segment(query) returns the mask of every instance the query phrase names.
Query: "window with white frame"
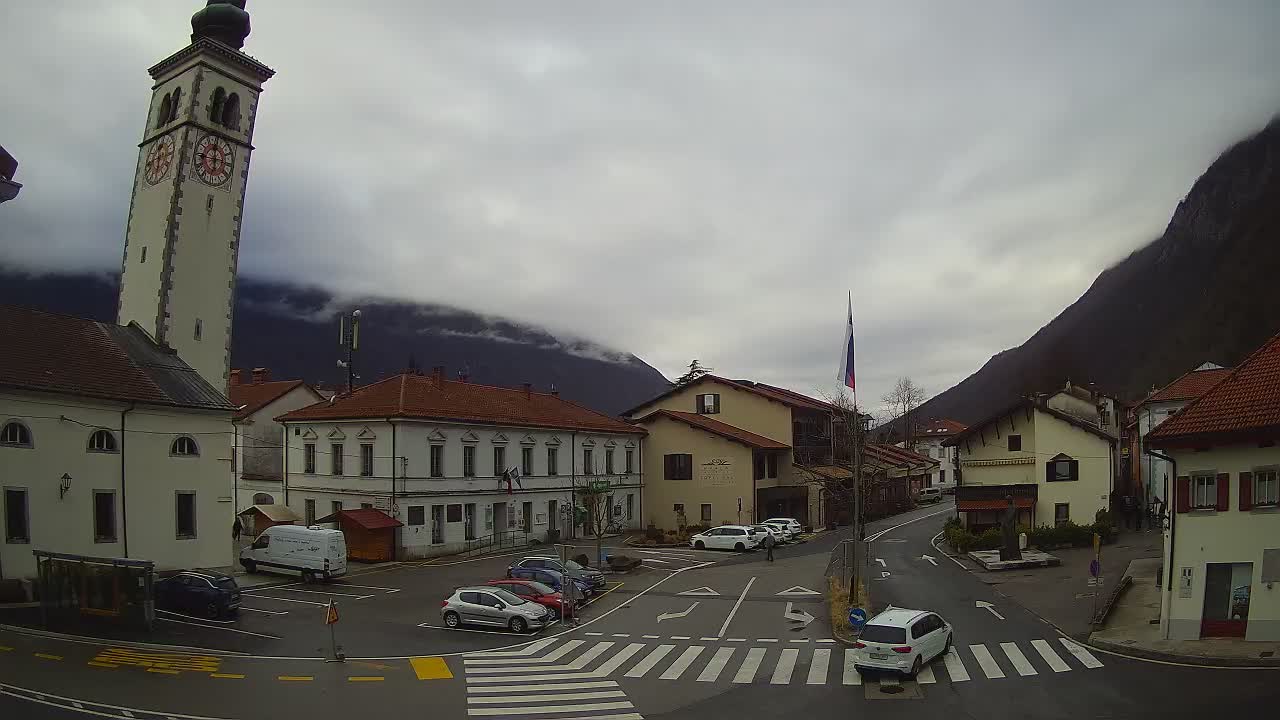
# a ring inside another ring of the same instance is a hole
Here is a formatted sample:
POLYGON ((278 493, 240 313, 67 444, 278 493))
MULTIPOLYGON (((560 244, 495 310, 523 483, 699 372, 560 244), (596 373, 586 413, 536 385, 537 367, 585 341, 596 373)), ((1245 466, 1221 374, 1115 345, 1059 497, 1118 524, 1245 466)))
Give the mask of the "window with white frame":
POLYGON ((614 450, 610 448, 605 450, 605 474, 614 474, 614 450))
POLYGON ((304 446, 304 467, 303 472, 309 474, 315 474, 316 458, 316 447, 314 443, 306 443, 304 446))
POLYGON ((195 440, 188 436, 180 436, 173 441, 171 448, 171 454, 175 456, 198 456, 199 452, 195 440))
POLYGON ((634 459, 634 451, 630 449, 626 449, 624 455, 624 473, 631 474, 634 472, 634 467, 633 463, 634 459))
POLYGON ((558 476, 558 447, 547 447, 547 474, 550 476, 558 476))
POLYGON ((720 413, 720 395, 717 393, 708 393, 706 394, 698 394, 696 397, 696 408, 698 414, 716 414, 720 413))
POLYGON ((110 431, 104 429, 100 429, 95 431, 90 435, 88 445, 88 450, 96 452, 117 452, 117 445, 114 436, 110 431))
POLYGON ((373 475, 374 446, 368 442, 360 445, 361 451, 361 476, 370 477, 373 475))
POLYGON ((1274 468, 1253 471, 1253 506, 1280 504, 1280 471, 1274 468))
POLYGON ((701 506, 701 520, 703 524, 708 524, 712 522, 712 505, 709 503, 703 503, 701 506))
POLYGON ((466 477, 475 477, 475 453, 476 449, 474 445, 464 445, 463 450, 463 475, 466 477))
POLYGON ((534 472, 533 447, 521 447, 521 474, 525 476, 532 476, 534 472))
POLYGON ((180 539, 192 539, 196 537, 197 528, 196 517, 196 493, 189 491, 176 491, 176 536, 180 539))
POLYGON ((440 478, 444 477, 444 470, 443 466, 444 456, 444 445, 430 445, 430 460, 429 473, 431 478, 440 478))
POLYGON ((493 475, 496 477, 501 477, 507 469, 505 466, 505 447, 501 446, 497 446, 493 448, 493 475))
POLYGON ((5 424, 0 431, 0 445, 23 447, 32 447, 32 436, 30 430, 25 424, 16 421, 12 421, 5 424))
POLYGON ((331 475, 340 476, 344 474, 344 445, 340 443, 332 443, 330 452, 331 458, 331 475))
POLYGON ((1192 507, 1202 509, 1212 509, 1217 507, 1217 479, 1215 474, 1203 474, 1191 476, 1191 491, 1192 507))

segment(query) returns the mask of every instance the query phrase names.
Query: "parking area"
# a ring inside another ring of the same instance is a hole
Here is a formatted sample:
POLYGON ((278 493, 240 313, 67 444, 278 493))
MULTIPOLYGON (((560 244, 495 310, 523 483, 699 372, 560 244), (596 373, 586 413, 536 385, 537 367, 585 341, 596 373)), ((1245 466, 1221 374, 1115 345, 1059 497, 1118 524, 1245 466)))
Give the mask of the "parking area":
MULTIPOLYGON (((330 654, 330 631, 324 620, 331 599, 338 608, 339 621, 333 631, 337 644, 347 657, 411 657, 505 646, 539 634, 517 634, 501 629, 480 627, 446 628, 440 615, 441 603, 459 586, 480 585, 506 577, 508 566, 524 557, 556 555, 550 547, 531 549, 472 559, 447 559, 351 567, 349 574, 326 583, 309 584, 291 577, 259 574, 241 577, 241 611, 230 617, 215 619, 165 610, 157 611, 157 621, 151 633, 88 620, 74 628, 50 628, 100 637, 270 657, 316 657, 330 654)), ((577 617, 586 622, 622 605, 631 594, 676 571, 717 560, 725 554, 681 549, 644 549, 605 547, 602 554, 627 554, 642 560, 638 567, 627 573, 606 573, 606 588, 586 601, 577 617)), ((567 548, 568 556, 596 554, 594 544, 567 548)), ((547 635, 563 629, 557 623, 539 632, 547 635)))

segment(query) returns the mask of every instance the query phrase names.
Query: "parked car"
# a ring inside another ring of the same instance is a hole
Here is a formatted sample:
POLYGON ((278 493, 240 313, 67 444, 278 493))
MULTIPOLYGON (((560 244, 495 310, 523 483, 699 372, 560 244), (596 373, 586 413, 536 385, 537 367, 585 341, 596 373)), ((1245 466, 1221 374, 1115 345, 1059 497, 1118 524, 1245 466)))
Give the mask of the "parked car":
POLYGON ((520 559, 508 567, 508 577, 514 568, 540 568, 554 570, 563 573, 576 580, 582 581, 591 596, 604 590, 606 585, 605 576, 600 571, 587 568, 571 560, 562 561, 557 558, 532 556, 520 559))
MULTIPOLYGON (((761 530, 768 536, 773 536, 775 546, 785 544, 791 533, 787 533, 779 526, 774 526, 766 524, 752 525, 753 530, 757 529, 761 530)), ((763 535, 760 542, 763 546, 763 535)))
POLYGON ((447 627, 456 628, 464 624, 482 625, 508 628, 513 632, 522 633, 530 629, 541 629, 551 621, 551 612, 540 604, 526 600, 504 589, 481 586, 459 588, 442 602, 441 617, 447 627))
POLYGON ((789 525, 785 523, 776 521, 771 522, 767 521, 761 524, 775 529, 781 533, 783 542, 790 542, 796 537, 796 533, 791 530, 789 525))
POLYGON ((793 518, 777 517, 779 518, 769 518, 762 522, 768 524, 781 523, 786 525, 793 535, 798 535, 803 532, 803 528, 801 524, 797 519, 793 518))
POLYGON ((924 665, 951 648, 953 637, 952 627, 937 614, 927 611, 891 607, 868 621, 853 646, 855 669, 861 673, 869 669, 896 671, 909 678, 914 678, 924 665))
POLYGON ((341 530, 287 525, 268 527, 252 544, 241 551, 239 561, 247 572, 256 572, 259 568, 272 572, 300 575, 305 582, 313 582, 319 579, 328 580, 345 574, 347 570, 347 549, 344 535, 341 530))
POLYGON ((186 570, 156 581, 154 585, 154 596, 157 608, 176 612, 197 614, 214 619, 236 613, 241 603, 241 591, 233 578, 219 573, 197 570, 186 570))
POLYGON ((942 501, 942 493, 940 488, 934 487, 921 488, 917 497, 917 502, 921 504, 930 503, 937 503, 942 501))
MULTIPOLYGON (((548 586, 553 590, 563 596, 565 592, 565 579, 564 574, 556 570, 541 568, 526 568, 514 567, 508 569, 508 578, 535 581, 548 586)), ((586 581, 570 578, 569 582, 575 589, 573 596, 575 600, 575 608, 580 604, 581 600, 589 596, 589 587, 586 581)))
POLYGON ((526 600, 537 603, 549 609, 553 615, 553 619, 560 619, 563 615, 563 595, 551 587, 538 581, 518 578, 508 578, 488 581, 487 585, 505 590, 526 600))
POLYGON ((942 488, 943 494, 954 495, 956 491, 954 485, 949 485, 942 488))
POLYGON ((693 535, 690 539, 690 546, 699 549, 726 549, 740 551, 753 550, 760 546, 765 533, 761 532, 757 535, 750 526, 730 525, 725 525, 693 535))

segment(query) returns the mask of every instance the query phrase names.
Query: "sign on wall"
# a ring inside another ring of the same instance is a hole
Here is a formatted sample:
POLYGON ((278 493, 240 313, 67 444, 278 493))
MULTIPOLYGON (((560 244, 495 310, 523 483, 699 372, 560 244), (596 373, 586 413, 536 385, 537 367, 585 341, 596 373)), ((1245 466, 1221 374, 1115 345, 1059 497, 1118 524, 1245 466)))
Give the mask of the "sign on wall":
POLYGON ((718 487, 733 486, 733 467, 729 460, 724 458, 713 458, 700 466, 700 482, 705 486, 718 487))
POLYGON ((1179 598, 1192 598, 1192 593, 1193 567, 1182 567, 1181 570, 1179 588, 1179 598))

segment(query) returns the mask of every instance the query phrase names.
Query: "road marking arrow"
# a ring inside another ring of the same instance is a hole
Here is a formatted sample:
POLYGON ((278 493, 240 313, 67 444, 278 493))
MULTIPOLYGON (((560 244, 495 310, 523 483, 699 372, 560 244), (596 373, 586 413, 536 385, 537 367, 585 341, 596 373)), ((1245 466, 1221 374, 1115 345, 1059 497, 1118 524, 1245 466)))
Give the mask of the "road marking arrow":
POLYGON ((786 590, 776 593, 777 596, 797 596, 820 595, 821 593, 809 589, 802 586, 794 586, 786 590))
POLYGON ((660 623, 662 621, 677 618, 682 618, 688 616, 699 604, 699 602, 695 601, 685 611, 676 613, 665 613, 657 615, 657 622, 660 623))
POLYGON ((881 571, 881 579, 883 579, 891 576, 891 573, 887 571, 881 571))
POLYGON ((887 567, 886 561, 883 559, 879 558, 875 558, 875 561, 881 564, 882 567, 887 567))
POLYGON ((788 602, 783 616, 790 621, 802 623, 802 627, 805 627, 815 619, 813 616, 802 610, 798 611, 793 611, 793 602, 788 602))
POLYGON ((998 612, 991 603, 982 601, 976 601, 975 606, 978 608, 984 608, 991 612, 996 618, 1003 620, 1006 618, 998 612))
POLYGON ((719 596, 718 592, 706 586, 692 589, 677 593, 677 595, 690 596, 719 596))
POLYGON ((936 560, 932 556, 926 555, 921 555, 921 559, 929 561, 932 565, 937 566, 936 560))

